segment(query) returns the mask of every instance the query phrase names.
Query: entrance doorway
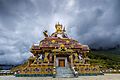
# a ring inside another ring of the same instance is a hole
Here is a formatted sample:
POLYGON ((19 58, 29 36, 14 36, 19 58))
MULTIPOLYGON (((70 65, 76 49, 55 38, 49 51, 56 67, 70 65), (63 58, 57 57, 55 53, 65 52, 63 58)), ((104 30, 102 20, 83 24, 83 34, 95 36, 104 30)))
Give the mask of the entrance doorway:
POLYGON ((59 62, 59 67, 65 67, 65 59, 59 59, 58 64, 59 62))

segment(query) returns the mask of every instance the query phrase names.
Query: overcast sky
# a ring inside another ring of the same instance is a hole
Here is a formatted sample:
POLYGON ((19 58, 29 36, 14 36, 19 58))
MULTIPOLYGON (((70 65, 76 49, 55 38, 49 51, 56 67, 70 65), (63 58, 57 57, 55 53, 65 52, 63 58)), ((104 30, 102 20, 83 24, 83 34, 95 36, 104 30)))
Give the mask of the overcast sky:
POLYGON ((48 30, 49 35, 50 34, 55 31, 54 25, 58 22, 62 23, 66 28, 69 37, 73 38, 79 41, 80 43, 89 45, 90 47, 97 48, 101 47, 106 48, 110 48, 120 44, 120 0, 0 0, 0 64, 17 64, 22 62, 27 59, 31 54, 29 51, 29 49, 33 43, 37 43, 44 38, 44 37, 42 33, 44 30, 48 30))

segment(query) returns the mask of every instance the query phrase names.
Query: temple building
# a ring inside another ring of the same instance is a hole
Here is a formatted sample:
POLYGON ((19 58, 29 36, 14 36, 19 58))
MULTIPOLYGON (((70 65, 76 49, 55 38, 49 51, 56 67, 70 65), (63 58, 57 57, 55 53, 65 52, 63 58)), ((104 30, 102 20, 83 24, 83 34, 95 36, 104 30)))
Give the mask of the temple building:
POLYGON ((44 76, 61 77, 77 77, 83 75, 98 75, 100 72, 99 66, 97 65, 91 65, 89 61, 90 59, 88 58, 89 50, 90 50, 88 46, 86 45, 84 45, 73 39, 68 37, 68 35, 66 33, 65 27, 64 27, 60 24, 58 23, 55 25, 56 31, 50 35, 48 35, 47 31, 44 31, 43 33, 45 37, 44 39, 39 42, 39 44, 33 44, 30 50, 30 51, 33 55, 28 59, 26 67, 25 65, 20 67, 15 70, 15 76, 19 77, 24 76, 44 76))

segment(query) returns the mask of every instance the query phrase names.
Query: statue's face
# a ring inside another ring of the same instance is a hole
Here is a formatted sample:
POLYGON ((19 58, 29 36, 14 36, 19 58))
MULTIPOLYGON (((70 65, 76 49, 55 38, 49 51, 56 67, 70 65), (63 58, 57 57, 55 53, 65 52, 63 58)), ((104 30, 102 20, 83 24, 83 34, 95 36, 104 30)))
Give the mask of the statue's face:
POLYGON ((61 31, 62 30, 62 26, 57 26, 57 31, 61 31))

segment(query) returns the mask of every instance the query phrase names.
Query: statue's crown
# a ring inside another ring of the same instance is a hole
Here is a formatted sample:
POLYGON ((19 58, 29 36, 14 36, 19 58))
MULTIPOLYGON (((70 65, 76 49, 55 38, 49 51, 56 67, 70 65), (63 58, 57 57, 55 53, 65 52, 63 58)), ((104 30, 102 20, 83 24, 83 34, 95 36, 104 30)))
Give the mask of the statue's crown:
POLYGON ((55 26, 56 30, 59 26, 62 30, 62 24, 61 24, 58 22, 55 26))

